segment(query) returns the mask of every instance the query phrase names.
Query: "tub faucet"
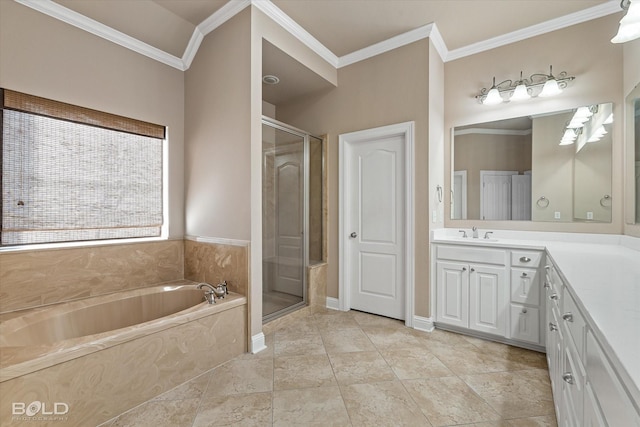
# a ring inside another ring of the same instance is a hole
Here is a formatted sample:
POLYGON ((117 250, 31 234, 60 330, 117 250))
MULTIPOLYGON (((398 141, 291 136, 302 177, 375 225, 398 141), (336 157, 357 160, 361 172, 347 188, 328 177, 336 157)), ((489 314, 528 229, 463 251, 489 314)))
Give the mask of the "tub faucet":
POLYGON ((215 296, 218 298, 224 298, 227 293, 228 295, 227 285, 226 281, 223 281, 223 282, 217 285, 214 289, 215 296))
POLYGON ((473 226, 472 229, 473 234, 472 237, 474 238, 478 238, 478 230, 476 226, 473 226))
POLYGON ((206 300, 209 304, 214 304, 215 302, 215 288, 212 286, 206 283, 200 283, 197 285, 197 289, 201 289, 204 287, 208 287, 209 289, 208 291, 204 291, 204 296, 206 300))

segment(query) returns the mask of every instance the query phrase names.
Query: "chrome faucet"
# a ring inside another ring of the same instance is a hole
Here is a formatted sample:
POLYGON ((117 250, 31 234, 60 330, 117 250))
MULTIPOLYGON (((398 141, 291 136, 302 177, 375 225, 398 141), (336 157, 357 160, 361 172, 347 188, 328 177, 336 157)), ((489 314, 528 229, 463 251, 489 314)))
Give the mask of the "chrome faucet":
POLYGON ((223 281, 223 282, 217 285, 213 290, 217 298, 224 298, 228 293, 227 285, 226 281, 223 281))
POLYGON ((484 239, 489 239, 490 237, 489 235, 494 233, 491 231, 487 231, 486 233, 485 231, 484 239))
POLYGON ((467 238, 467 234, 465 230, 459 230, 460 233, 462 233, 462 238, 467 238))
POLYGON ((478 238, 478 230, 476 226, 473 226, 472 229, 473 234, 472 237, 474 238, 478 238))
POLYGON ((214 304, 215 302, 216 295, 215 288, 212 286, 206 283, 200 283, 197 285, 197 289, 202 289, 203 287, 207 287, 211 290, 205 291, 204 292, 204 296, 206 300, 209 304, 214 304))

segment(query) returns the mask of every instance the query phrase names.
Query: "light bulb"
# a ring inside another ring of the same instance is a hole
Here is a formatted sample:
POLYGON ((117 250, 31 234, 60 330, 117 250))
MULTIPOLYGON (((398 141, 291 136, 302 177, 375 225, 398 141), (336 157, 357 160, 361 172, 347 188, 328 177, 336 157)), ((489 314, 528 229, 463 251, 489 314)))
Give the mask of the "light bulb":
POLYGON ((486 97, 483 102, 483 104, 488 105, 495 105, 499 104, 503 102, 503 99, 499 92, 497 88, 493 87, 488 93, 486 97))
POLYGON ((562 92, 562 90, 558 85, 557 81, 551 76, 549 80, 546 81, 540 94, 538 95, 541 97, 548 97, 556 95, 562 92))
POLYGON ((628 11, 627 12, 620 22, 620 26, 618 32, 615 37, 611 39, 611 43, 624 43, 635 39, 640 38, 640 2, 637 0, 631 0, 628 11))
POLYGON ((521 82, 520 83, 515 89, 511 98, 510 99, 514 101, 517 101, 529 99, 531 97, 528 92, 526 85, 521 82))

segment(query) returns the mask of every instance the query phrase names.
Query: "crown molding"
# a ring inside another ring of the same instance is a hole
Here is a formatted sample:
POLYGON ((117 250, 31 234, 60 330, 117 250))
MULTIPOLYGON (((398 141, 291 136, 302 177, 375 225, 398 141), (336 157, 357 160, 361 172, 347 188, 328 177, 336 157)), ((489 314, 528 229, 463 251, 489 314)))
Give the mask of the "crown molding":
POLYGON ((269 0, 231 0, 196 27, 182 57, 177 57, 54 2, 50 0, 13 0, 23 5, 155 60, 182 71, 189 68, 205 36, 229 20, 248 6, 253 5, 335 68, 341 68, 425 38, 430 38, 444 63, 533 37, 622 11, 617 0, 610 0, 603 4, 506 34, 449 51, 435 23, 426 25, 348 54, 338 57, 269 0))
POLYGON ((617 0, 609 0, 608 2, 577 12, 570 14, 499 36, 449 51, 446 55, 445 62, 451 61, 492 49, 561 29, 622 11, 617 0))
POLYGON ((177 69, 184 71, 184 64, 181 59, 164 51, 123 33, 74 11, 50 0, 15 0, 16 2, 71 25, 143 55, 177 69))
POLYGON ((468 128, 454 131, 454 136, 458 136, 470 134, 502 135, 519 136, 524 136, 532 134, 532 129, 520 130, 503 129, 481 128, 468 128))
POLYGON ((308 47, 331 65, 338 69, 339 62, 339 58, 302 27, 269 0, 251 0, 251 4, 264 13, 274 21, 308 47))
POLYGON ((429 37, 433 28, 433 24, 428 24, 398 35, 391 38, 356 51, 342 56, 338 60, 338 68, 344 67, 378 55, 425 38, 429 37))

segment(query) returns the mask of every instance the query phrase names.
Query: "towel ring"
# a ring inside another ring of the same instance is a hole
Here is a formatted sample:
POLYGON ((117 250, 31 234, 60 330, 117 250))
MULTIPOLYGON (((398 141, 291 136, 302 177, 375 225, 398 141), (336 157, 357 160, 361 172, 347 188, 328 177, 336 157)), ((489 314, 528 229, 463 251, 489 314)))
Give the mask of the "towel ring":
POLYGON ((611 196, 609 195, 604 195, 600 200, 600 205, 603 207, 611 207, 611 196))
POLYGON ((438 185, 436 186, 438 201, 440 203, 442 202, 443 194, 443 190, 442 186, 438 185))
POLYGON ((542 196, 537 200, 536 205, 541 208, 547 208, 549 205, 549 199, 548 199, 544 196, 542 196))

